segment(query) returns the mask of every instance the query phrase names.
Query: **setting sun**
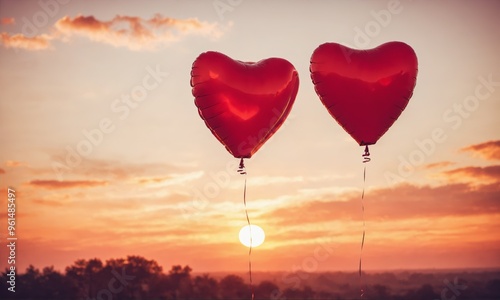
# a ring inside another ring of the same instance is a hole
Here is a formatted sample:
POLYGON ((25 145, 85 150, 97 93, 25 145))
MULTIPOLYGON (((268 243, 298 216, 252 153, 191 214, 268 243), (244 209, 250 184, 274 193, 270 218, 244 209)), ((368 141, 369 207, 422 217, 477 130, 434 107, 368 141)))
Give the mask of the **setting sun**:
POLYGON ((246 225, 240 230, 239 235, 239 239, 242 244, 247 247, 257 247, 261 245, 264 241, 265 239, 265 235, 264 231, 261 227, 251 224, 253 225, 246 225))

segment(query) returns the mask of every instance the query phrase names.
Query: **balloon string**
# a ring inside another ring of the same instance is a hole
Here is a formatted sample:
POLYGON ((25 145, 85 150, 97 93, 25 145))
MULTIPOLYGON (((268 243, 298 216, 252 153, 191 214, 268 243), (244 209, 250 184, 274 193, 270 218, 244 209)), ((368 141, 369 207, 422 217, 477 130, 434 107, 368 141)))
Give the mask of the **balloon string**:
POLYGON ((370 156, 369 158, 370 154, 369 149, 367 144, 365 147, 364 154, 362 155, 363 159, 363 163, 366 163, 371 161, 370 156))
MULTIPOLYGON (((360 293, 361 293, 360 297, 363 298, 364 294, 363 284, 362 277, 362 255, 364 246, 365 236, 365 228, 366 230, 364 212, 365 212, 364 205, 364 200, 366 181, 366 165, 364 165, 363 178, 363 187, 361 199, 362 220, 363 224, 363 230, 361 243, 360 250, 359 269, 360 287, 360 293)), ((366 145, 364 154, 362 155, 363 159, 363 163, 366 163, 371 161, 370 157, 369 159, 370 154, 369 152, 368 145, 366 145)))
POLYGON ((249 229, 250 240, 249 253, 249 276, 251 292, 251 300, 254 300, 254 291, 253 287, 252 274, 251 257, 253 240, 252 235, 251 225, 248 213, 246 201, 246 194, 247 178, 247 174, 243 158, 241 158, 238 170, 238 173, 245 176, 244 184, 244 188, 243 199, 246 217, 249 229))

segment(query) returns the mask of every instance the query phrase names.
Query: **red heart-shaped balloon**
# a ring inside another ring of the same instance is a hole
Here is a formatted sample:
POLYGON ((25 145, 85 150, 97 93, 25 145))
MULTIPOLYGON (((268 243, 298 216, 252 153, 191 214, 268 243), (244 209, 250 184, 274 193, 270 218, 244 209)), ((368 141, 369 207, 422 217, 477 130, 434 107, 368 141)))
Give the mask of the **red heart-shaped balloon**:
POLYGON ((280 127, 290 112, 298 90, 299 81, 297 72, 291 63, 281 58, 270 58, 254 63, 234 60, 221 53, 210 51, 201 54, 193 63, 191 74, 191 81, 192 91, 199 114, 214 135, 235 158, 250 158, 280 127))
POLYGON ((325 43, 316 48, 311 57, 310 66, 311 77, 317 94, 333 118, 361 145, 368 145, 375 144, 378 140, 392 125, 406 107, 415 87, 417 72, 417 58, 412 48, 403 42, 390 42, 369 50, 355 50, 336 43, 325 43))

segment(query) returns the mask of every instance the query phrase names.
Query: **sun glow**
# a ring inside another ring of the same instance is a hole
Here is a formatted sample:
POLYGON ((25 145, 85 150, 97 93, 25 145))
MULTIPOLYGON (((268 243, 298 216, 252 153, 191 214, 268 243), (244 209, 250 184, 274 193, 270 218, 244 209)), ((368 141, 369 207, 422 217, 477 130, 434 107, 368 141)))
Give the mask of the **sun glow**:
POLYGON ((264 231, 261 227, 251 224, 253 225, 246 225, 240 230, 239 235, 239 239, 242 244, 247 247, 257 247, 261 245, 264 241, 265 239, 265 235, 264 231))

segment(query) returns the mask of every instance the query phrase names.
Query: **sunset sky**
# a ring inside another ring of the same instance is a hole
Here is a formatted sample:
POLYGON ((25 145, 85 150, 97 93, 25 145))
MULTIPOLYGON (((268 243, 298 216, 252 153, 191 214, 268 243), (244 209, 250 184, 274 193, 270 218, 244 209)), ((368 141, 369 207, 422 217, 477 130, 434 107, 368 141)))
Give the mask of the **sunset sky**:
MULTIPOLYGON (((419 64, 416 89, 405 111, 378 143, 370 147, 372 161, 367 164, 365 204, 366 237, 363 258, 364 270, 440 268, 500 267, 500 33, 500 1, 261 1, 237 0, 97 1, 44 0, 38 1, 0 1, 0 202, 2 243, 6 243, 7 186, 15 188, 17 197, 17 268, 53 266, 60 270, 81 258, 116 258, 134 254, 157 260, 162 266, 187 265, 199 272, 244 271, 248 268, 248 250, 238 241, 238 230, 247 223, 243 203, 243 177, 236 172, 238 163, 208 130, 198 114, 189 85, 191 64, 202 51, 218 51, 240 61, 254 61, 277 56, 290 61, 298 71, 301 84, 293 107, 283 126, 251 159, 247 160, 247 203, 251 222, 264 228, 267 240, 252 252, 252 264, 255 271, 357 271, 362 230, 361 197, 363 182, 362 149, 331 117, 315 93, 309 72, 309 60, 314 49, 324 42, 336 42, 359 49, 368 49, 390 41, 402 41, 414 48, 419 64)), ((7 267, 5 244, 0 253, 0 269, 7 267)))

